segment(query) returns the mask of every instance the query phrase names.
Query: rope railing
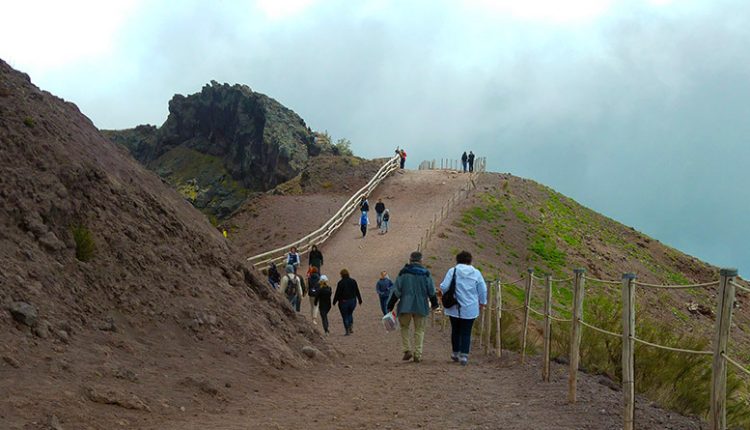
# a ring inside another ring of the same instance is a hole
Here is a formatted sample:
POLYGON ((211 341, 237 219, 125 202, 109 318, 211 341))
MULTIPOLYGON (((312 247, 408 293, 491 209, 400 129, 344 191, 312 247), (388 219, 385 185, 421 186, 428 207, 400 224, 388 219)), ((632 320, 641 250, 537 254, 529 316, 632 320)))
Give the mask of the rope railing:
POLYGON ((623 335, 621 334, 606 330, 598 327, 586 322, 581 319, 577 319, 577 322, 584 326, 601 333, 614 337, 622 339, 623 335))
POLYGON ((736 288, 748 293, 750 293, 750 288, 747 287, 735 282, 732 282, 732 285, 736 288))
POLYGON ((741 371, 750 376, 750 367, 746 367, 743 365, 722 352, 721 356, 736 368, 741 371))
POLYGON ((591 281, 610 285, 615 285, 620 286, 622 283, 622 281, 617 281, 600 279, 589 277, 585 278, 587 282, 591 281))
POLYGON ((661 289, 685 289, 702 288, 718 286, 720 281, 712 281, 712 282, 696 284, 684 285, 666 285, 654 284, 639 282, 634 282, 634 285, 642 287, 654 288, 661 289))
POLYGON ((654 343, 632 336, 631 339, 636 342, 642 344, 660 349, 674 352, 687 353, 701 355, 713 355, 713 351, 702 351, 685 349, 667 346, 654 343))

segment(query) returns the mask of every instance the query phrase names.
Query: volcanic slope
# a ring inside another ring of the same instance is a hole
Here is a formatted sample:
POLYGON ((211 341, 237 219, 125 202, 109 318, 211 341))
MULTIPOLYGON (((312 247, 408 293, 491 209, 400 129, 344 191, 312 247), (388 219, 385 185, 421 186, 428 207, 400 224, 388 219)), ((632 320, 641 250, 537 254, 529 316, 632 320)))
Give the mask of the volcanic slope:
POLYGON ((303 346, 314 345, 330 356, 334 355, 320 336, 248 270, 219 233, 184 199, 104 137, 75 106, 35 87, 27 76, 0 62, 0 317, 0 429, 57 427, 70 428, 144 428, 171 415, 219 412, 227 407, 227 399, 239 396, 257 397, 253 376, 274 373, 285 366, 304 366, 307 361, 298 353, 303 346))

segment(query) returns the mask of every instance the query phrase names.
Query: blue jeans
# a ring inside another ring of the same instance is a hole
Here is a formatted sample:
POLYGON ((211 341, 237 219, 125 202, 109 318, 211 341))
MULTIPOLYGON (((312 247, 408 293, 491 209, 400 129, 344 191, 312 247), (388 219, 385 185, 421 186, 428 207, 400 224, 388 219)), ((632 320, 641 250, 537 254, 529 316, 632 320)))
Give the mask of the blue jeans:
POLYGON ((376 223, 378 228, 382 227, 381 226, 382 221, 383 213, 376 213, 376 223))
POLYGON ((467 170, 467 161, 462 161, 463 168, 463 172, 466 172, 467 170))
POLYGON ((357 303, 357 298, 347 300, 343 300, 338 303, 338 305, 343 321, 345 328, 350 328, 353 323, 353 313, 356 307, 357 303))
POLYGON ((463 319, 450 316, 451 328, 452 329, 451 333, 452 351, 468 355, 470 351, 472 327, 475 319, 463 319))
POLYGON ((298 312, 300 311, 300 300, 299 296, 294 295, 296 296, 289 298, 290 303, 297 313, 298 312))
POLYGON ((383 315, 386 315, 388 311, 387 310, 387 305, 389 300, 389 296, 379 296, 381 309, 383 315))

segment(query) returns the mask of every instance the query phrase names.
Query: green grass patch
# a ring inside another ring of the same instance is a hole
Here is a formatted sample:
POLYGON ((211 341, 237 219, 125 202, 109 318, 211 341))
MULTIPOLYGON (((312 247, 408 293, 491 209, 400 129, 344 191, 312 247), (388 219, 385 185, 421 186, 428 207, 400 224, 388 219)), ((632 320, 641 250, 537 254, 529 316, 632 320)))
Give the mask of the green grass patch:
POLYGON ((90 261, 95 256, 96 246, 91 231, 82 225, 76 225, 71 228, 76 248, 76 258, 80 261, 90 261))

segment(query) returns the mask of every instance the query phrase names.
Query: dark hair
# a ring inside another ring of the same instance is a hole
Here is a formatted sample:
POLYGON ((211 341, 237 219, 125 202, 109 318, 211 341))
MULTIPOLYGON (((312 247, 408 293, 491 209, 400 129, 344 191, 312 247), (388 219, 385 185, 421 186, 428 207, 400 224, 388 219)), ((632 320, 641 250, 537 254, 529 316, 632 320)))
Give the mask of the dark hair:
POLYGON ((340 272, 341 277, 344 278, 349 278, 350 276, 350 275, 347 269, 342 269, 340 272))
POLYGON ((314 245, 311 245, 311 250, 310 248, 311 252, 313 250, 318 250, 318 248, 316 244, 312 244, 314 245))
POLYGON ((467 251, 460 251, 456 256, 456 260, 457 264, 465 264, 470 265, 472 261, 472 255, 467 251))

